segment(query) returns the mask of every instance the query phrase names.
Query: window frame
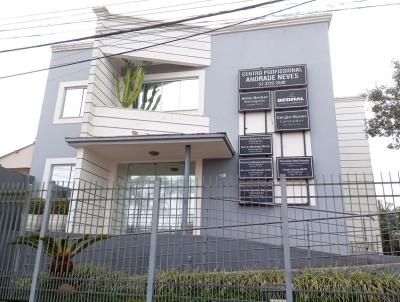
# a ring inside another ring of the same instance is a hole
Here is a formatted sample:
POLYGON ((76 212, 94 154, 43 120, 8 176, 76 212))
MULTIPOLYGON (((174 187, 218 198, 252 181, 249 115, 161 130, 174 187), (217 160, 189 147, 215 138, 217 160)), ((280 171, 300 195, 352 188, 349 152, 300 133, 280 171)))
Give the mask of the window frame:
MULTIPOLYGON (((57 98, 53 121, 53 124, 76 123, 81 123, 83 116, 77 117, 62 117, 63 111, 64 109, 66 93, 67 89, 80 88, 85 88, 86 86, 86 96, 88 92, 88 81, 84 80, 86 81, 74 81, 62 82, 60 83, 57 98)), ((85 100, 84 99, 82 105, 84 109, 85 104, 85 100)))
POLYGON ((200 115, 204 115, 204 99, 205 77, 205 70, 201 69, 197 70, 193 70, 189 71, 166 73, 145 74, 143 84, 150 83, 166 81, 198 79, 199 83, 198 99, 197 109, 191 109, 160 111, 155 111, 160 113, 165 112, 178 112, 182 113, 189 112, 195 112, 200 115))
POLYGON ((76 166, 74 171, 75 175, 73 175, 72 180, 76 179, 77 171, 76 173, 77 167, 77 159, 75 158, 47 158, 46 161, 42 181, 45 183, 46 189, 48 184, 51 180, 52 174, 52 170, 53 166, 60 165, 72 165, 76 166))

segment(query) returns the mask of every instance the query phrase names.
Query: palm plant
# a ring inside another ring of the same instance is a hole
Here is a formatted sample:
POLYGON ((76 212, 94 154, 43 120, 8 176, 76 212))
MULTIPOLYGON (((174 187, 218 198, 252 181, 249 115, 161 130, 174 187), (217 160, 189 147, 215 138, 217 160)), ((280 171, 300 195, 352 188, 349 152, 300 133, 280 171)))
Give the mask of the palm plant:
POLYGON ((154 111, 158 106, 160 102, 161 98, 161 94, 157 95, 159 91, 158 85, 156 84, 155 84, 151 86, 147 85, 144 85, 143 93, 143 97, 140 110, 141 109, 146 110, 150 110, 154 111), (149 97, 148 95, 150 89, 151 90, 151 94, 149 97))
POLYGON ((140 93, 142 89, 144 77, 144 69, 140 66, 136 66, 130 61, 124 59, 125 64, 123 77, 121 77, 117 74, 113 74, 114 81, 115 85, 115 90, 120 103, 125 108, 132 107, 137 108, 138 104, 138 98, 140 93))
MULTIPOLYGON (((73 263, 71 259, 95 242, 109 238, 110 236, 101 234, 96 236, 86 235, 80 238, 71 238, 68 236, 65 238, 55 238, 48 236, 43 237, 44 247, 44 251, 46 255, 53 259, 52 260, 49 266, 49 271, 51 275, 70 274, 73 270, 73 263)), ((20 236, 11 242, 11 244, 16 244, 27 245, 36 248, 38 248, 40 236, 36 234, 32 234, 27 236, 20 236)))

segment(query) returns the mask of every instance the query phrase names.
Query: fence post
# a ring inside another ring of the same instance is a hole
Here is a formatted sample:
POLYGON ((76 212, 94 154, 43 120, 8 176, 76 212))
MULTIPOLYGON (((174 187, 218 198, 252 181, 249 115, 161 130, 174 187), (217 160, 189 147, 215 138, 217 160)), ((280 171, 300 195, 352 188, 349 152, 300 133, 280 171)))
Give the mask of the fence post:
POLYGON ((161 182, 160 178, 156 177, 154 185, 153 202, 151 228, 150 248, 148 274, 146 302, 152 302, 153 300, 154 285, 155 275, 156 255, 157 247, 157 238, 159 215, 160 193, 161 186, 161 182))
POLYGON ((285 277, 286 299, 287 302, 293 302, 292 274, 291 269, 290 242, 289 244, 289 231, 288 212, 287 195, 286 178, 286 174, 280 175, 281 199, 282 204, 281 206, 282 228, 282 235, 284 258, 284 271, 285 277))
POLYGON ((46 235, 48 226, 50 212, 51 206, 52 195, 53 195, 54 182, 49 182, 46 195, 44 211, 42 216, 42 220, 37 251, 35 262, 34 271, 32 277, 32 281, 31 285, 30 292, 29 302, 35 302, 38 282, 43 257, 44 243, 43 239, 46 235))

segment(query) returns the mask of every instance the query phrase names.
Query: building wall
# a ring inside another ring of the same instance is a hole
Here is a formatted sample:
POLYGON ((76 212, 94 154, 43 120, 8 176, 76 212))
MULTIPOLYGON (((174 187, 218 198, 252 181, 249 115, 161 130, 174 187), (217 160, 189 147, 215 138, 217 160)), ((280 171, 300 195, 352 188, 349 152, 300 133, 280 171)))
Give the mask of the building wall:
POLYGON ((34 143, 33 143, 29 145, 10 153, 0 157, 0 166, 5 167, 3 168, 11 169, 14 171, 25 174, 29 174, 29 172, 31 165, 34 147, 34 143))
MULTIPOLYGON (((49 71, 47 83, 40 117, 35 146, 32 159, 31 174, 36 177, 37 181, 42 181, 45 164, 47 158, 68 158, 76 156, 76 150, 66 144, 65 137, 75 137, 80 135, 81 123, 67 123, 53 124, 54 117, 59 89, 61 82, 73 81, 88 80, 89 72, 90 62, 86 62, 57 69, 53 69, 49 71)), ((79 49, 81 50, 57 51, 52 53, 50 65, 63 64, 76 61, 89 59, 92 53, 92 49, 79 49)))
MULTIPOLYGON (((345 211, 351 213, 364 215, 371 214, 377 214, 378 210, 376 196, 369 146, 368 137, 366 133, 366 121, 364 103, 365 99, 361 97, 344 97, 342 98, 335 98, 335 103, 341 167, 341 179, 343 183, 350 183, 343 185, 342 191, 345 196, 344 201, 345 211)), ((358 253, 373 251, 381 251, 381 243, 378 218, 360 217, 346 220, 349 232, 349 241, 352 242, 351 247, 351 252, 358 253)))
MULTIPOLYGON (((338 179, 340 172, 340 162, 335 110, 334 106, 328 34, 329 23, 325 21, 319 23, 223 34, 212 36, 212 65, 206 69, 205 113, 210 119, 210 132, 226 131, 233 145, 237 148, 239 131, 238 96, 238 70, 249 68, 303 64, 307 64, 310 120, 311 130, 309 134, 314 164, 315 178, 321 181, 324 174, 338 179)), ((217 175, 227 177, 225 182, 238 182, 238 156, 230 160, 205 160, 203 170, 205 178, 217 175)), ((235 213, 236 209, 231 211, 230 206, 239 207, 239 204, 221 204, 209 200, 204 203, 203 218, 206 224, 220 224, 222 220, 208 215, 207 208, 219 208, 229 220, 229 212, 235 213)), ((326 211, 343 211, 343 201, 339 198, 334 199, 316 200, 313 208, 322 210, 321 215, 330 216, 326 211)), ((264 212, 271 213, 271 217, 279 217, 280 213, 279 207, 272 207, 256 208, 242 207, 240 221, 246 221, 247 213, 264 212)), ((302 133, 295 134, 283 134, 283 141, 296 140, 301 139, 302 133)), ((338 246, 325 248, 332 252, 347 252, 338 246)), ((335 222, 339 229, 345 229, 345 223, 340 220, 335 222)), ((273 129, 273 118, 267 114, 267 124, 273 129)), ((237 199, 237 191, 231 190, 225 194, 237 199)), ((344 243, 346 238, 337 236, 331 240, 344 243)), ((314 238, 316 244, 320 244, 323 250, 321 242, 329 239, 323 238, 314 238)), ((269 227, 272 237, 278 230, 273 227, 269 227)), ((292 228, 305 231, 304 224, 292 228)), ((289 217, 298 215, 296 210, 292 209, 289 217)), ((338 195, 339 188, 327 188, 332 191, 338 195)), ((253 117, 264 124, 264 117, 253 117)), ((276 147, 280 148, 280 141, 274 141, 276 147)), ((278 243, 280 239, 267 239, 278 243)), ((300 239, 293 244, 301 244, 300 239)), ((325 187, 317 190, 324 190, 327 195, 325 187)), ((312 230, 312 224, 308 226, 312 230)), ((328 226, 326 230, 329 235, 328 226)))
POLYGON ((368 137, 365 131, 366 125, 366 121, 364 105, 364 98, 358 97, 349 97, 345 98, 335 98, 336 117, 337 121, 338 133, 339 148, 341 160, 341 171, 343 175, 352 174, 365 174, 371 176, 372 174, 372 169, 368 138, 368 137))

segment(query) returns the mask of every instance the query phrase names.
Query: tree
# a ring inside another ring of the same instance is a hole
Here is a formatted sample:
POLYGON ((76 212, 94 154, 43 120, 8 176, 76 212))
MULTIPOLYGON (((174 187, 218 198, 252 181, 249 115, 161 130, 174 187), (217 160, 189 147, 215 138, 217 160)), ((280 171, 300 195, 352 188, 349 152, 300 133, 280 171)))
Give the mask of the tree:
POLYGON ((400 208, 395 206, 391 204, 387 204, 379 200, 378 201, 379 219, 379 223, 382 242, 383 253, 387 255, 400 256, 400 208))
MULTIPOLYGON (((80 238, 72 238, 68 237, 64 238, 54 238, 49 236, 43 237, 44 245, 44 251, 46 255, 52 258, 49 268, 50 275, 59 275, 68 274, 73 271, 73 264, 71 259, 95 242, 109 238, 109 236, 101 234, 101 235, 94 236, 86 235, 80 238)), ((11 244, 19 244, 31 246, 35 248, 38 248, 40 238, 39 235, 32 234, 27 236, 20 236, 11 242, 11 244)))
POLYGON ((372 103, 372 112, 374 113, 374 117, 367 121, 367 133, 372 137, 389 137, 394 141, 387 146, 390 149, 400 149, 400 61, 393 61, 394 70, 393 74, 394 86, 392 87, 380 86, 370 91, 366 95, 368 101, 372 103))

